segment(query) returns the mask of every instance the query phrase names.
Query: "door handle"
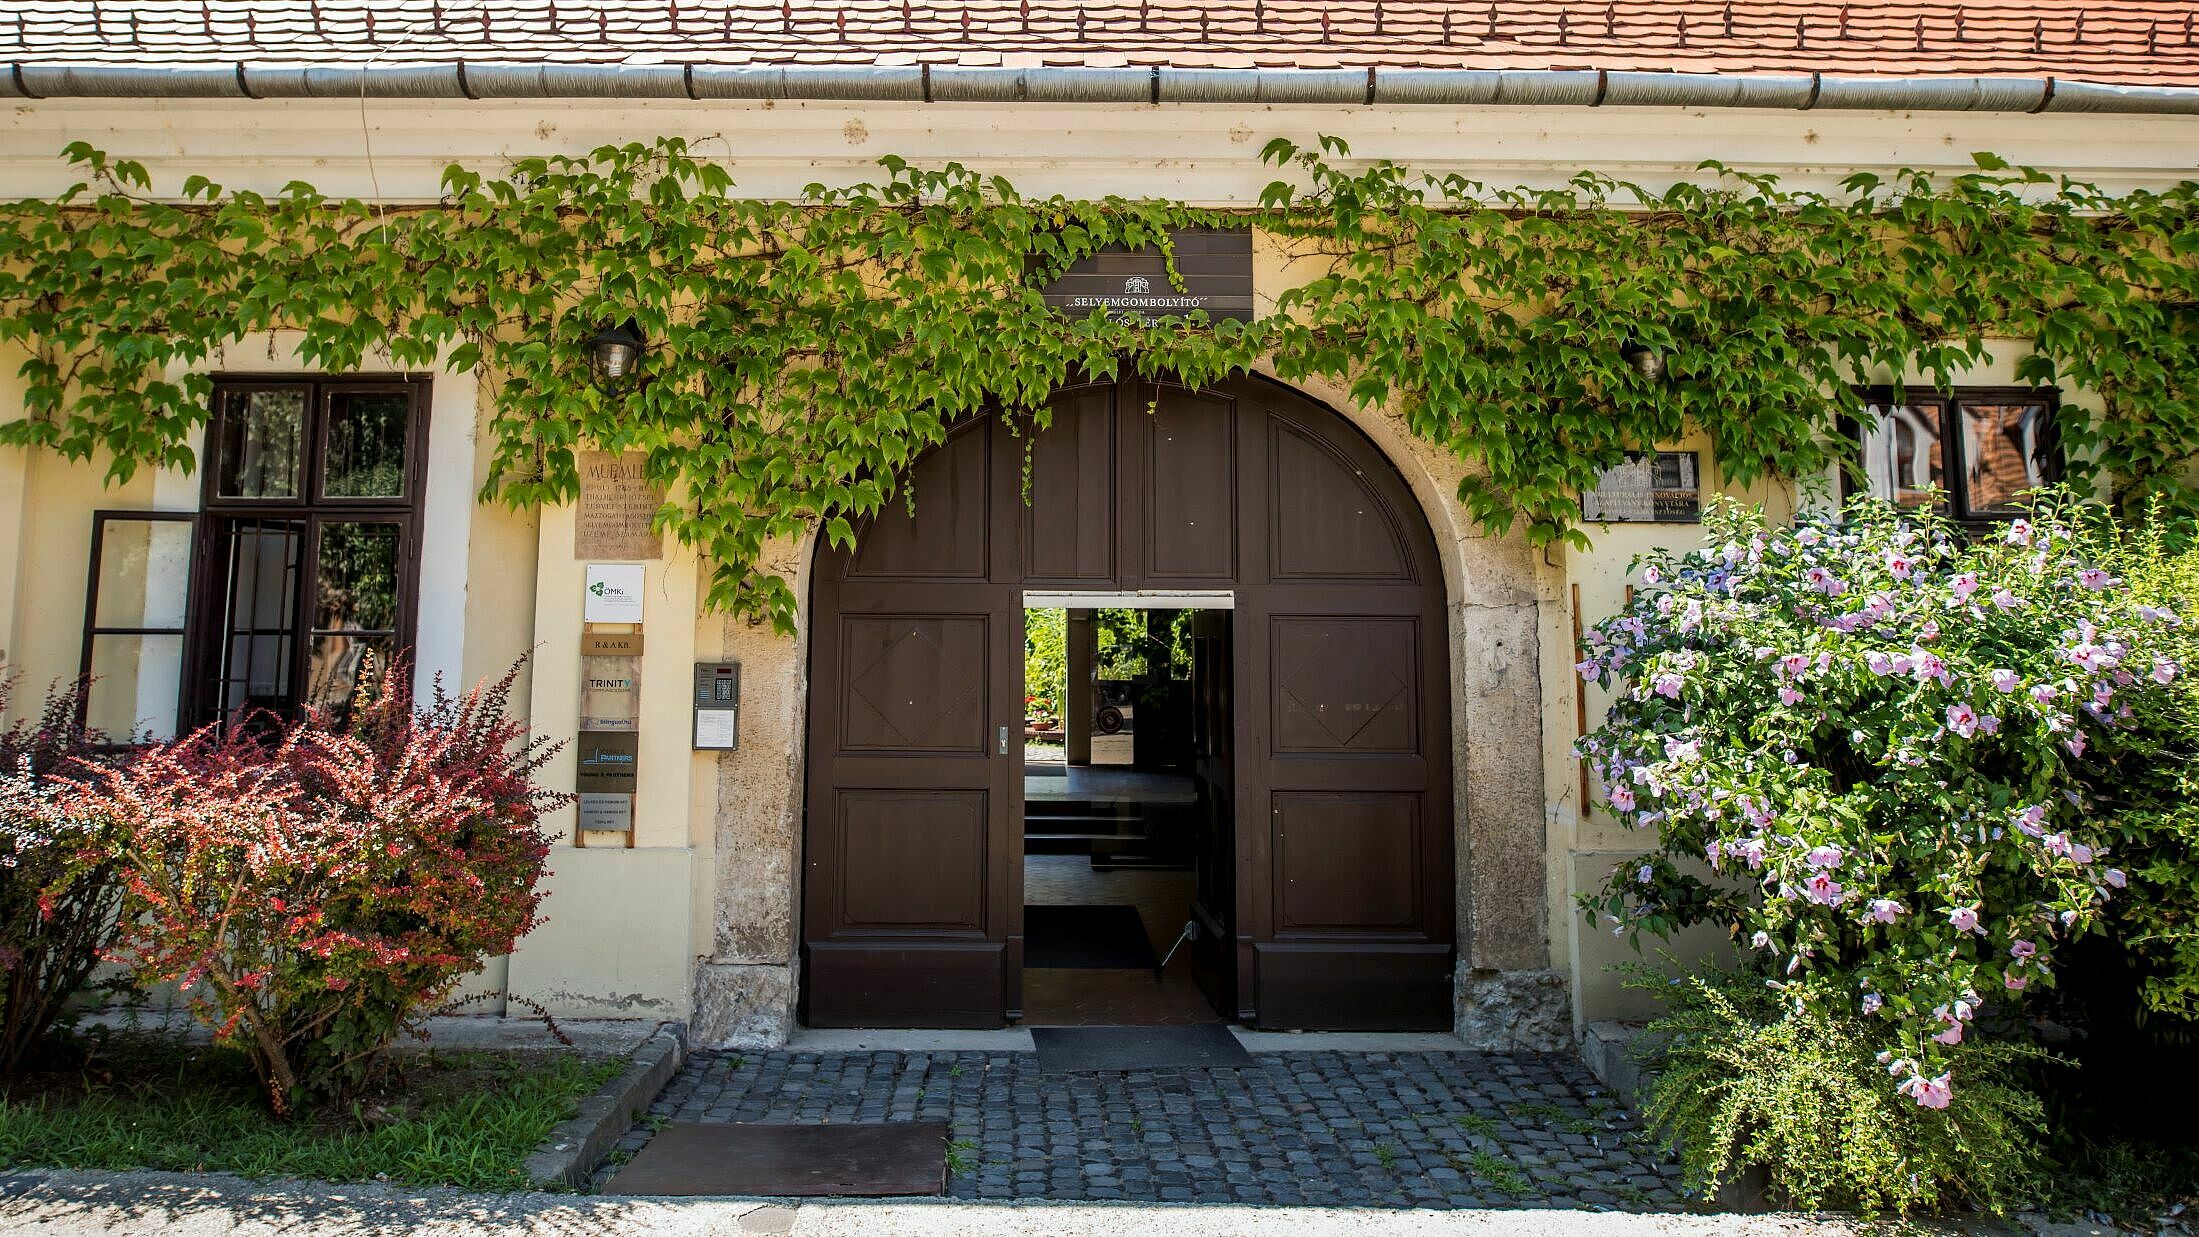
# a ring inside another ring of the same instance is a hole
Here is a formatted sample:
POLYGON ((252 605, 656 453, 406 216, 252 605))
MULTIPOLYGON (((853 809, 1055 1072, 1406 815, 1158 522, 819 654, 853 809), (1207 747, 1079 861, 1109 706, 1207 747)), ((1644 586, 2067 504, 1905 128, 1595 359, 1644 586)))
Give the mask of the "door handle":
POLYGON ((998 727, 998 754, 1004 756, 1009 753, 1009 727, 1004 724, 998 727))

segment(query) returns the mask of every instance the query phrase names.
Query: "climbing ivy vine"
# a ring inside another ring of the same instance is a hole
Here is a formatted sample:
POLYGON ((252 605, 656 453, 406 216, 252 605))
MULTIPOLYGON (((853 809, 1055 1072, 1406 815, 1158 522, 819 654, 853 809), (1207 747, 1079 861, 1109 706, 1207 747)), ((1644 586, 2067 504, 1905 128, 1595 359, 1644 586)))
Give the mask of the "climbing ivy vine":
POLYGON ((896 493, 902 471, 959 420, 995 408, 1025 435, 1046 425, 1048 392, 1075 376, 1170 375, 1197 385, 1266 362, 1285 380, 1328 379, 1368 406, 1396 402, 1411 430, 1472 463, 1459 498, 1483 527, 1581 543, 1577 493, 1626 452, 1704 429, 1728 479, 1816 475, 1842 448, 1830 430, 1860 410, 1848 383, 1910 372, 1942 385, 1999 335, 2034 340, 2020 376, 2096 389, 2105 411, 2069 414, 2062 440, 2124 500, 2158 491, 2190 508, 2182 467, 2199 446, 2193 307, 2199 304, 2198 188, 2118 196, 1979 156, 1977 172, 1946 178, 1857 174, 1826 195, 1706 163, 1714 183, 1657 191, 1587 173, 1556 190, 1498 189, 1384 163, 1353 165, 1342 142, 1266 147, 1278 178, 1253 209, 1217 212, 1163 202, 1023 198, 1007 181, 958 165, 922 169, 888 157, 875 184, 811 187, 794 202, 739 198, 728 171, 671 137, 569 157, 521 158, 500 174, 450 167, 439 204, 406 208, 328 197, 300 182, 270 196, 192 178, 158 198, 145 168, 78 143, 65 152, 87 177, 61 198, 0 204, 0 338, 29 348, 25 415, 0 425, 0 441, 104 460, 117 480, 144 466, 193 465, 189 442, 208 415, 209 379, 170 376, 252 331, 295 330, 302 362, 341 371, 378 352, 405 366, 450 365, 483 381, 496 453, 484 496, 523 506, 573 498, 578 449, 636 450, 674 495, 660 521, 715 564, 708 603, 791 625, 795 597, 764 559, 771 542, 819 525, 839 544, 896 493), (1256 323, 1066 317, 1048 310, 1036 289, 1076 260, 1110 244, 1167 246, 1170 227, 1253 226, 1277 239, 1302 275, 1256 323), (614 394, 589 381, 586 343, 599 327, 632 316, 651 341, 640 381, 614 394), (1651 382, 1620 359, 1630 341, 1663 353, 1668 374, 1651 382))

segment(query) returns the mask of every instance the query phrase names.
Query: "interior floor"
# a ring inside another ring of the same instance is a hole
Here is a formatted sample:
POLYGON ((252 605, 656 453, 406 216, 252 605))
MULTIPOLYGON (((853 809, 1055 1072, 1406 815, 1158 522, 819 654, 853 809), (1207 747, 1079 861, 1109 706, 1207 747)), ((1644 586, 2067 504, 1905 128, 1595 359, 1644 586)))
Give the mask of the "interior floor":
MULTIPOLYGON (((1193 979, 1191 952, 1187 944, 1167 965, 1157 983, 1151 968, 1024 968, 1024 1022, 1029 1025, 1186 1025, 1221 1021, 1193 979)), ((1078 854, 1036 854, 1025 856, 1025 906, 1121 906, 1134 908, 1156 957, 1165 956, 1187 920, 1193 895, 1193 875, 1189 870, 1136 868, 1096 871, 1089 856, 1078 854)))

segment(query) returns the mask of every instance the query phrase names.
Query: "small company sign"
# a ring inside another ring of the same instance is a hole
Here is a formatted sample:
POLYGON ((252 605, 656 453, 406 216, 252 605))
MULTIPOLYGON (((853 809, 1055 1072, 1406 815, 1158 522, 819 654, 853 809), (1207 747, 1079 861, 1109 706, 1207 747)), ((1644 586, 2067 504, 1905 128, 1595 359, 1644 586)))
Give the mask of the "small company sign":
POLYGON ((586 566, 585 580, 584 621, 590 623, 639 623, 643 621, 643 594, 645 571, 641 564, 591 563, 586 566))
POLYGON ((1176 268, 1183 285, 1179 290, 1170 280, 1167 263, 1159 247, 1106 249, 1079 261, 1041 290, 1045 303, 1065 315, 1080 317, 1100 309, 1114 316, 1154 319, 1204 310, 1211 320, 1249 321, 1254 317, 1251 231, 1242 229, 1174 229, 1171 236, 1176 268))
POLYGON ((631 794, 636 788, 638 735, 630 731, 583 731, 577 736, 578 762, 575 790, 584 794, 631 794))

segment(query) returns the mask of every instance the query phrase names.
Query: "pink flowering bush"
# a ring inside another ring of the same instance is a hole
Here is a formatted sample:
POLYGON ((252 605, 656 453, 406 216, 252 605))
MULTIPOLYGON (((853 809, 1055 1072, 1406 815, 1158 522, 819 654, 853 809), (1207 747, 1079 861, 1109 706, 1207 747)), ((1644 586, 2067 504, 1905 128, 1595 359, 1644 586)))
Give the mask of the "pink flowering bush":
POLYGON ((1588 634, 1580 673, 1618 695, 1606 725, 1581 742, 1618 820, 1653 836, 1652 857, 1624 865, 1586 906, 1617 933, 1657 932, 1708 920, 1729 929, 1750 967, 1794 1008, 1862 1019, 1882 1037, 1886 1081, 1921 1109, 1946 1111, 1963 1094, 1963 1049, 1989 1013, 2010 1013, 2056 981, 2059 955, 2075 937, 2118 929, 2134 900, 2191 896, 2190 858, 2141 882, 2132 861, 2161 805, 2131 799, 2162 761, 2193 756, 2182 615, 2175 606, 2137 596, 2111 560, 2115 536, 2065 498, 2046 495, 2029 518, 1969 537, 1929 516, 1862 500, 1839 520, 1769 528, 1757 514, 1727 504, 1706 516, 1707 551, 1645 558, 1634 604, 1588 634))
MULTIPOLYGON (((549 752, 503 714, 513 674, 457 700, 443 697, 419 711, 394 672, 380 696, 358 702, 346 726, 315 717, 269 734, 238 726, 226 738, 209 731, 144 749, 124 765, 79 767, 47 802, 44 811, 83 830, 79 874, 111 866, 122 875, 121 932, 112 954, 140 983, 175 982, 219 1040, 240 1045, 258 1070, 278 1114, 309 1102, 342 1100, 374 1081, 396 1036, 448 1000, 457 984, 536 925, 547 844, 536 822, 561 797, 539 789, 531 778, 549 752)), ((47 896, 67 896, 66 880, 47 896)))

